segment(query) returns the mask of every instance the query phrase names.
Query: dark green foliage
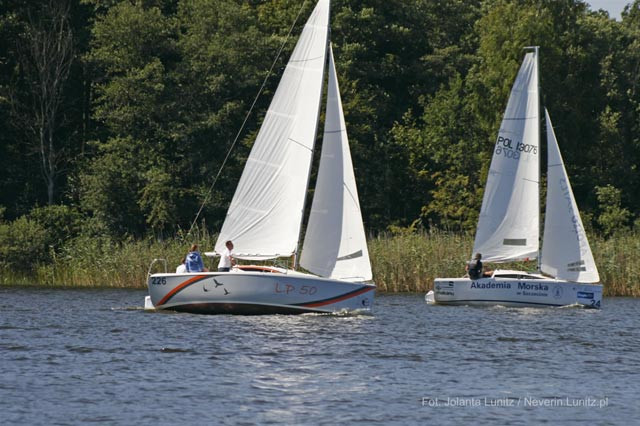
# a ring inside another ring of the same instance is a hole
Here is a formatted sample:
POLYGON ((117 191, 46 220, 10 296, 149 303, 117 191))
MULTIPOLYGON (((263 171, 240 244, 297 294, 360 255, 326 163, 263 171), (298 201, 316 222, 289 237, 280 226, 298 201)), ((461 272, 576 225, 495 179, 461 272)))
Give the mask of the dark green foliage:
POLYGON ((29 213, 28 218, 35 222, 45 230, 45 238, 44 245, 48 248, 58 252, 66 242, 74 238, 80 234, 83 226, 83 217, 80 212, 71 207, 60 205, 51 205, 43 207, 36 207, 29 213))
POLYGON ((610 236, 619 233, 623 233, 629 230, 629 221, 632 214, 625 208, 621 207, 621 191, 610 185, 595 188, 600 212, 597 221, 605 235, 610 236))
MULTIPOLYGON (((589 9, 584 1, 489 0, 333 0, 331 34, 365 223, 370 232, 424 227, 471 230, 475 227, 492 147, 512 83, 523 56, 523 46, 540 45, 542 103, 549 109, 580 207, 595 228, 608 233, 609 223, 594 188, 611 186, 619 189, 618 210, 628 212, 624 224, 633 223, 640 213, 640 31, 640 0, 632 2, 619 22, 589 9)), ((148 236, 163 237, 188 229, 297 14, 301 15, 230 158, 203 209, 202 218, 212 231, 219 229, 258 127, 302 26, 315 2, 296 0, 70 0, 69 18, 74 54, 52 135, 56 143, 55 188, 51 210, 35 209, 20 226, 44 226, 46 244, 57 248, 78 231, 60 225, 81 218, 86 235, 108 234, 109 241, 148 236)), ((0 1, 0 203, 9 222, 50 201, 30 129, 38 121, 30 102, 33 74, 23 64, 29 24, 52 2, 0 1)))
POLYGON ((390 130, 410 112, 420 110, 422 97, 432 95, 456 73, 466 73, 470 65, 474 47, 472 27, 480 12, 478 1, 442 1, 365 0, 361 1, 336 1, 333 6, 334 14, 332 36, 352 153, 366 225, 373 230, 383 230, 390 225, 407 225, 417 219, 425 202, 423 181, 410 164, 413 153, 407 149, 408 140, 393 136, 390 130))
POLYGON ((50 259, 47 245, 47 233, 44 227, 35 221, 23 216, 11 222, 0 222, 0 269, 25 274, 32 272, 37 264, 45 262, 50 259))
POLYGON ((143 228, 145 222, 138 205, 138 193, 143 190, 143 175, 142 164, 148 163, 140 144, 136 144, 134 140, 129 138, 114 138, 100 145, 98 150, 99 154, 86 168, 81 177, 81 184, 80 201, 82 208, 86 210, 114 236, 127 234, 143 228))

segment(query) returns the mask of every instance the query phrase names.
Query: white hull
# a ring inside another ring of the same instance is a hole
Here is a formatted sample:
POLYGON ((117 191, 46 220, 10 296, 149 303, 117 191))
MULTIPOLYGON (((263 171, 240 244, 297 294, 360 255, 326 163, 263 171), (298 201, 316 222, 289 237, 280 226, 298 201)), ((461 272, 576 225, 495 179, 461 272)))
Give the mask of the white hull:
POLYGON ((516 278, 490 277, 473 280, 469 278, 436 278, 434 282, 434 290, 429 292, 426 297, 427 303, 452 305, 466 305, 524 307, 535 307, 580 305, 587 308, 600 308, 602 301, 602 285, 578 283, 538 276, 532 279, 532 274, 526 274, 527 277, 516 278))
POLYGON ((252 272, 244 271, 189 273, 182 274, 168 273, 153 274, 148 278, 149 297, 154 309, 167 310, 204 314, 297 314, 313 312, 327 313, 371 311, 376 285, 333 280, 293 271, 265 268, 265 272, 252 272))

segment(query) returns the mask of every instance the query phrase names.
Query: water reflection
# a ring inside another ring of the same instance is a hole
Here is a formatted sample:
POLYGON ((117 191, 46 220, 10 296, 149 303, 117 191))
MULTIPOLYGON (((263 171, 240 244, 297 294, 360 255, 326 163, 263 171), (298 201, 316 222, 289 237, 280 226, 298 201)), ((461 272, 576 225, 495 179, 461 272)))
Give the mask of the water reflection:
POLYGON ((640 334, 639 301, 631 299, 607 299, 603 310, 518 308, 481 308, 428 306, 421 295, 379 295, 374 316, 346 316, 316 315, 241 317, 180 314, 148 314, 141 310, 144 292, 120 290, 43 290, 0 287, 0 356, 4 361, 0 376, 0 407, 6 424, 142 423, 225 424, 328 424, 343 423, 414 424, 431 423, 455 425, 483 418, 498 418, 506 423, 565 422, 623 423, 640 415, 635 398, 640 392, 639 362, 640 334), (554 400, 564 398, 608 398, 608 406, 595 409, 583 407, 538 407, 492 403, 478 407, 430 406, 428 401, 514 401, 526 398, 554 400))

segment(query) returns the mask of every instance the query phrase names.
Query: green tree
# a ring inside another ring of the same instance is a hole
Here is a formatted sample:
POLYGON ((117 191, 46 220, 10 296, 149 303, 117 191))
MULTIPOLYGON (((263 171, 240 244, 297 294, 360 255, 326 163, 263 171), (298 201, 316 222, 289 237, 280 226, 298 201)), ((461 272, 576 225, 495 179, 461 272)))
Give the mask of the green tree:
MULTIPOLYGON (((48 187, 42 183, 40 149, 30 149, 25 130, 38 127, 36 114, 24 114, 32 105, 36 75, 25 60, 32 24, 51 22, 42 12, 54 3, 70 5, 65 27, 73 34, 73 56, 65 83, 57 86, 58 109, 50 128, 54 162, 54 198, 92 218, 82 226, 94 235, 106 230, 116 242, 125 235, 168 234, 187 228, 206 197, 202 217, 209 227, 219 227, 262 119, 302 26, 316 2, 295 0, 68 0, 64 2, 0 0, 0 203, 11 221, 50 201, 48 187), (211 195, 208 190, 297 14, 301 14, 211 195)), ((603 12, 591 12, 585 1, 493 0, 333 0, 331 34, 366 228, 375 231, 418 224, 454 229, 474 228, 492 148, 513 80, 521 62, 525 45, 540 45, 540 81, 543 104, 549 109, 578 203, 587 215, 598 219, 601 212, 595 187, 610 185, 620 190, 620 208, 639 215, 640 111, 640 0, 632 1, 618 22, 603 12)))
POLYGON ((621 190, 610 185, 600 187, 595 187, 599 206, 600 214, 597 221, 605 235, 609 236, 627 230, 631 213, 625 208, 621 206, 621 190))
MULTIPOLYGON (((114 235, 130 233, 143 234, 146 222, 160 227, 164 222, 153 219, 145 220, 145 204, 140 201, 149 171, 161 168, 170 144, 175 141, 176 118, 180 115, 176 100, 180 95, 175 89, 176 84, 170 73, 179 60, 176 47, 177 29, 175 18, 164 15, 156 1, 147 6, 142 2, 123 1, 111 6, 96 21, 92 30, 91 50, 86 57, 96 73, 102 75, 95 87, 94 118, 106 128, 106 140, 94 142, 91 146, 95 147, 92 160, 83 167, 79 181, 82 206, 107 226, 114 235)), ((171 218, 172 212, 157 213, 164 206, 171 206, 175 199, 146 209, 147 213, 171 218)))
POLYGON ((88 8, 79 4, 79 0, 26 2, 14 0, 0 2, 0 117, 0 201, 8 207, 7 217, 17 217, 28 212, 33 206, 65 199, 68 175, 81 159, 82 140, 90 130, 90 124, 84 120, 88 115, 88 83, 79 55, 86 47, 90 14, 88 8))
POLYGON ((638 150, 634 143, 638 135, 631 130, 638 126, 637 93, 633 82, 637 80, 637 50, 631 51, 635 43, 633 17, 639 2, 628 8, 622 24, 608 18, 606 14, 590 12, 581 1, 556 2, 492 0, 483 3, 482 15, 473 28, 478 41, 477 56, 467 74, 463 73, 442 85, 437 95, 425 97, 422 118, 408 117, 393 130, 396 141, 404 140, 410 153, 411 172, 429 191, 422 209, 423 221, 442 226, 471 226, 482 196, 477 186, 484 183, 492 146, 513 80, 523 57, 523 46, 540 45, 540 81, 543 104, 551 113, 577 198, 593 208, 596 199, 591 188, 604 182, 616 182, 631 199, 637 177, 636 168, 638 150))
POLYGON ((420 195, 425 193, 424 180, 414 174, 410 163, 412 154, 406 148, 413 143, 398 131, 392 132, 394 124, 404 119, 414 120, 423 106, 420 99, 434 94, 441 85, 457 74, 466 74, 471 63, 475 46, 470 30, 480 13, 479 1, 402 1, 362 0, 348 2, 336 1, 334 5, 332 35, 348 130, 363 212, 368 229, 381 230, 392 224, 408 226, 419 214, 424 201, 420 195))
POLYGON ((108 142, 98 144, 98 154, 93 161, 85 167, 89 168, 80 176, 80 201, 83 209, 89 211, 98 222, 103 225, 114 236, 121 236, 130 233, 141 232, 144 228, 145 220, 139 208, 137 195, 143 188, 143 173, 140 169, 140 157, 145 155, 140 145, 135 143, 132 138, 110 138, 108 142))
POLYGON ((443 86, 434 97, 426 101, 420 127, 416 129, 415 123, 407 122, 394 128, 394 134, 399 143, 403 140, 410 154, 410 164, 412 172, 420 182, 423 206, 421 212, 422 224, 459 230, 475 228, 479 203, 481 199, 480 184, 481 179, 488 166, 487 155, 481 151, 478 143, 474 143, 474 130, 478 132, 466 101, 462 78, 458 76, 451 79, 449 87, 443 86))
POLYGON ((45 230, 44 246, 59 252, 65 243, 79 235, 83 225, 83 218, 80 212, 75 208, 63 205, 50 205, 43 207, 35 207, 26 217, 31 221, 35 222, 45 230))
POLYGON ((69 75, 74 58, 72 30, 70 24, 70 4, 66 1, 51 1, 46 2, 41 10, 33 14, 29 13, 24 42, 21 52, 22 68, 27 75, 30 89, 28 95, 29 101, 25 102, 24 109, 20 109, 21 103, 15 110, 15 114, 30 134, 31 144, 35 145, 39 156, 40 168, 47 187, 47 199, 49 204, 53 203, 57 177, 60 173, 59 168, 64 159, 61 146, 57 139, 57 130, 60 121, 59 110, 62 104, 65 83, 69 75))
POLYGON ((32 272, 36 265, 47 261, 48 257, 47 238, 45 229, 39 223, 22 216, 11 222, 4 222, 0 221, 0 268, 25 273, 32 272))
MULTIPOLYGON (((93 144, 98 148, 90 166, 84 168, 82 181, 85 206, 95 215, 101 217, 116 234, 124 232, 143 233, 148 225, 156 232, 173 231, 178 225, 187 227, 205 196, 210 183, 246 113, 248 101, 254 96, 268 68, 268 57, 264 52, 276 52, 278 36, 266 37, 260 32, 259 13, 247 3, 233 1, 184 0, 171 7, 161 7, 155 2, 118 2, 109 7, 94 26, 92 48, 88 58, 103 77, 97 88, 95 116, 107 129, 107 139, 93 144), (114 216, 112 208, 125 200, 128 206, 114 216)), ((220 223, 232 192, 228 189, 239 179, 239 162, 231 162, 207 205, 210 223, 220 223)), ((248 147, 241 145, 240 158, 248 147)))

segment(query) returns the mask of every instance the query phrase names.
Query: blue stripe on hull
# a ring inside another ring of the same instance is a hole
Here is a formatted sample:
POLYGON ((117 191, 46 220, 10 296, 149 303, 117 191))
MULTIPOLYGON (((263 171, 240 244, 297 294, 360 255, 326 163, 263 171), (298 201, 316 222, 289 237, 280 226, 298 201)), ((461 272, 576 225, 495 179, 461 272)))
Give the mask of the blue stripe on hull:
MULTIPOLYGON (((498 300, 482 300, 470 299, 468 300, 440 301, 436 300, 436 304, 452 304, 450 305, 458 304, 481 303, 511 304, 527 305, 532 306, 560 307, 567 306, 571 306, 564 304, 551 304, 547 303, 527 302, 520 301, 498 300)), ((586 308, 591 308, 591 306, 585 305, 577 302, 574 304, 582 306, 586 308)))

